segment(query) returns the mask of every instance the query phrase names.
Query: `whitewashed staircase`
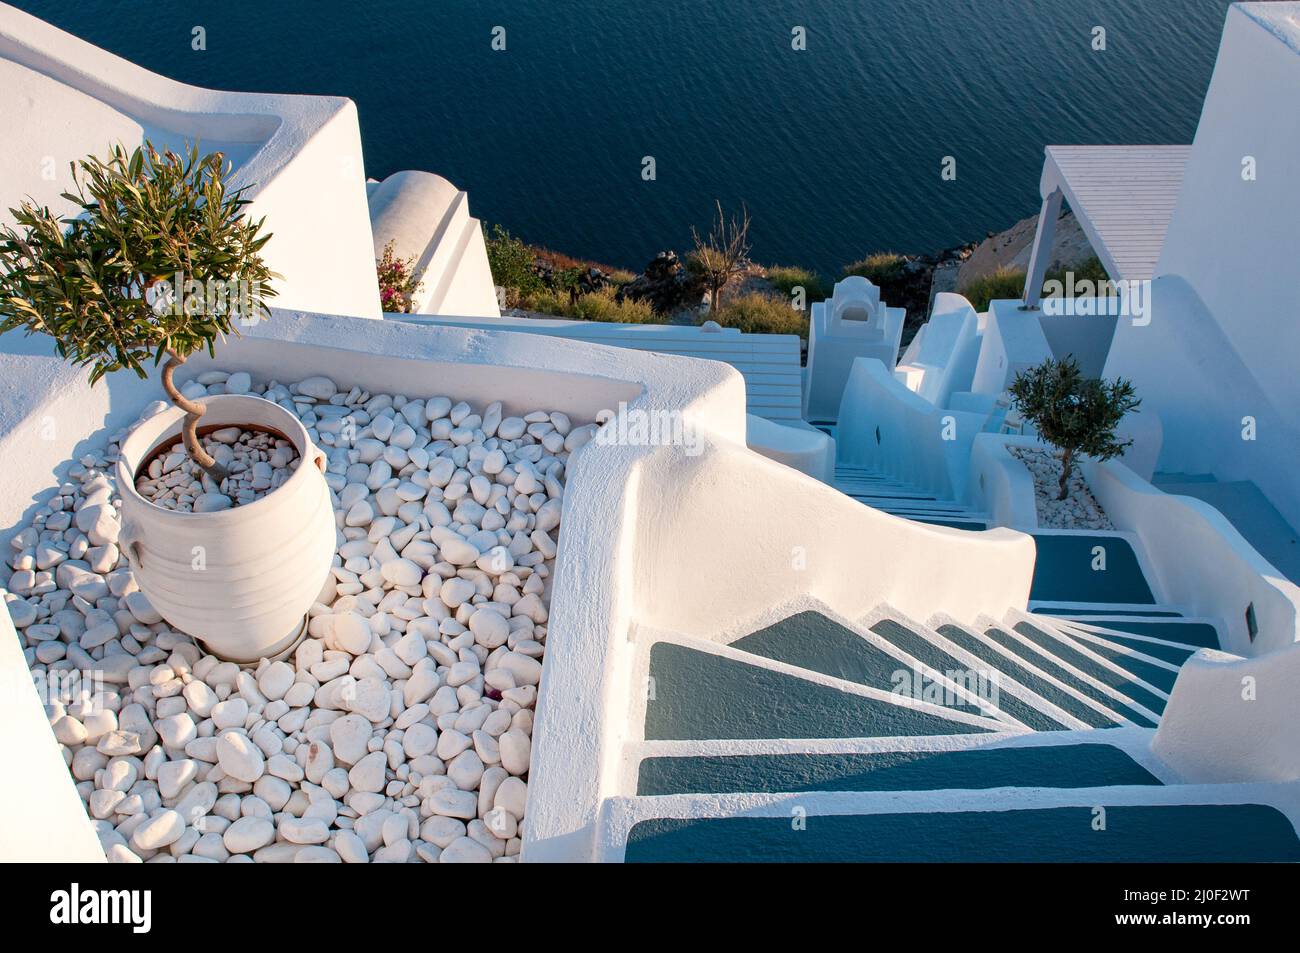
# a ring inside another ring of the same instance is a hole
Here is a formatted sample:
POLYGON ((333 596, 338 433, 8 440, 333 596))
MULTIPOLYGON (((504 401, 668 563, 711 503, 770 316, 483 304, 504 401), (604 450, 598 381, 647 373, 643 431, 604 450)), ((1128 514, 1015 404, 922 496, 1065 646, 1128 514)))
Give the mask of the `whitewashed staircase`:
POLYGON ((894 478, 873 469, 841 464, 836 467, 835 485, 840 491, 864 504, 908 519, 972 530, 987 529, 987 515, 976 511, 954 500, 941 497, 926 489, 894 478))
MULTIPOLYGON (((1217 646, 1218 630, 1213 621, 1182 618, 1169 606, 1131 604, 1140 590, 1126 577, 1122 604, 1098 602, 1093 578, 1078 591, 1090 598, 1042 600, 1034 613, 1014 610, 967 627, 938 615, 924 624, 883 606, 866 619, 848 620, 810 599, 783 608, 755 631, 714 642, 644 629, 635 630, 636 678, 649 689, 630 721, 643 729, 625 748, 620 796, 609 799, 602 813, 600 859, 619 861, 1159 861, 1300 860, 1293 818, 1294 798, 1286 785, 1187 785, 1150 754, 1150 743, 1180 666, 1197 648, 1217 646)), ((844 482, 869 500, 890 501, 898 485, 853 474, 844 482)), ((1064 595, 1059 566, 1046 565, 1054 597, 1064 595)), ((1123 536, 1105 537, 1121 564, 1123 536)))

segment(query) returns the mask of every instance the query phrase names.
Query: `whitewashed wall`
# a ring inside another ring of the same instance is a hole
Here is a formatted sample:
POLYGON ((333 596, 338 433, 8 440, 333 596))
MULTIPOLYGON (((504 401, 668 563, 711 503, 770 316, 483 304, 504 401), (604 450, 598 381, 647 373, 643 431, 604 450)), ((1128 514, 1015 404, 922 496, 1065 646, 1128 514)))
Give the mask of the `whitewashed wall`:
POLYGON ((70 207, 57 197, 70 183, 69 163, 88 154, 104 155, 116 141, 132 148, 146 138, 175 148, 198 139, 201 150, 223 150, 235 164, 235 184, 251 184, 249 215, 267 218, 267 229, 274 236, 263 252, 270 267, 283 275, 276 304, 282 307, 380 317, 356 105, 342 97, 271 95, 223 92, 181 84, 154 74, 16 9, 0 3, 0 80, 6 91, 0 99, 0 205, 6 210, 28 194, 62 212, 70 207))
POLYGON ((375 259, 381 258, 387 243, 392 242, 398 259, 415 259, 412 271, 421 284, 412 297, 415 313, 473 317, 500 318, 500 313, 480 222, 470 215, 467 195, 445 179, 429 172, 407 171, 395 173, 373 187, 369 202, 375 259))
POLYGON ((861 357, 853 362, 843 394, 837 430, 837 451, 839 462, 877 469, 895 479, 917 485, 942 497, 963 500, 970 469, 970 449, 986 418, 986 414, 940 408, 911 391, 878 360, 861 357))
POLYGON ((1152 289, 1152 322, 1144 327, 1120 321, 1106 368, 1107 374, 1133 378, 1144 401, 1161 415, 1165 431, 1161 470, 1213 473, 1221 479, 1253 479, 1294 527, 1300 524, 1300 482, 1294 475, 1295 447, 1300 444, 1300 379, 1295 366, 1300 347, 1296 269, 1300 254, 1300 190, 1296 186, 1296 157, 1300 152, 1300 6, 1294 3, 1253 3, 1230 7, 1218 59, 1152 289), (1259 438, 1254 441, 1241 440, 1245 417, 1255 418, 1259 438), (1255 180, 1242 179, 1247 156, 1254 160, 1255 180))
POLYGON ((1019 301, 999 300, 990 303, 971 390, 976 393, 994 396, 1001 394, 1019 372, 1038 365, 1053 355, 1042 329, 1037 312, 1021 311, 1019 301))
POLYGON ((1085 458, 1079 467, 1098 501, 1118 528, 1134 532, 1151 558, 1152 587, 1160 601, 1179 606, 1197 616, 1222 619, 1226 627, 1223 648, 1239 656, 1256 657, 1291 647, 1297 638, 1300 590, 1257 552, 1217 510, 1200 500, 1166 493, 1137 477, 1127 466, 1115 461, 1100 463, 1085 458), (1260 632, 1253 643, 1248 636, 1245 615, 1247 606, 1253 604, 1260 632))

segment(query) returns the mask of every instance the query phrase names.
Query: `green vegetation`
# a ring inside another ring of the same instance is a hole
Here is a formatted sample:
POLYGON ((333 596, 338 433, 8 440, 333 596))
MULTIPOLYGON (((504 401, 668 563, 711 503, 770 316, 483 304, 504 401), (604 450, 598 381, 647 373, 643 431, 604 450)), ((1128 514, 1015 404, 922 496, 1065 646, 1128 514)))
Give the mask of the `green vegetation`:
POLYGON ((793 309, 787 299, 755 292, 751 292, 728 300, 715 312, 710 312, 708 318, 725 327, 735 328, 747 333, 796 334, 806 339, 808 333, 808 313, 793 309))
POLYGON ((775 289, 786 297, 787 303, 791 300, 795 289, 802 287, 804 292, 805 311, 811 303, 824 300, 830 296, 831 292, 821 275, 808 269, 795 266, 774 266, 766 269, 768 280, 775 289))
POLYGON ((485 236, 489 264, 495 285, 506 290, 506 306, 517 306, 519 299, 545 290, 544 283, 534 270, 535 252, 521 240, 511 235, 508 231, 498 224, 493 226, 485 236))
POLYGON ((640 323, 649 319, 642 315, 648 308, 631 301, 619 302, 615 296, 618 289, 636 277, 627 270, 611 268, 539 247, 532 246, 513 236, 500 225, 494 225, 485 236, 488 258, 494 284, 505 290, 505 306, 557 316, 588 320, 640 323))
POLYGON ((1001 268, 992 274, 981 276, 967 283, 961 290, 977 312, 987 311, 990 302, 994 300, 1017 299, 1022 297, 1026 275, 1024 271, 1005 268, 1001 268))
POLYGON ((573 298, 567 290, 543 290, 520 300, 518 306, 526 310, 557 317, 603 322, 634 323, 656 323, 657 319, 649 303, 625 299, 620 301, 616 298, 617 290, 613 287, 608 286, 573 298))
MULTIPOLYGON (((1022 270, 1003 268, 992 274, 980 277, 968 283, 961 291, 971 302, 977 312, 985 312, 992 300, 1018 299, 1022 297, 1027 273, 1022 270)), ((1075 281, 1105 282, 1109 278, 1099 259, 1094 256, 1081 264, 1068 270, 1073 272, 1075 281)), ((1049 272, 1045 278, 1045 282, 1055 280, 1065 282, 1066 269, 1049 272)))
POLYGON ((888 285, 901 279, 905 275, 906 257, 894 252, 879 252, 867 256, 847 266, 844 271, 845 277, 854 276, 864 277, 883 289, 888 285))
POLYGON ((1120 454, 1133 441, 1116 439, 1115 431, 1124 416, 1140 406, 1133 385, 1122 378, 1111 382, 1083 377, 1076 361, 1070 356, 1058 362, 1050 358, 1042 364, 1018 374, 1009 389, 1017 409, 1023 418, 1033 424, 1042 439, 1061 451, 1063 466, 1058 499, 1066 499, 1074 455, 1082 452, 1099 460, 1108 460, 1120 454))
POLYGON ((166 355, 161 382, 174 403, 187 414, 183 429, 186 451, 217 480, 227 475, 197 441, 197 424, 205 407, 182 396, 173 381, 174 370, 200 348, 212 354, 217 340, 232 332, 232 320, 250 326, 270 314, 271 280, 277 278, 260 256, 271 235, 261 231, 264 222, 245 218, 246 188, 226 190, 231 166, 220 152, 201 156, 193 145, 182 156, 168 149, 160 154, 148 141, 128 154, 119 144, 105 160, 90 156, 72 164, 74 191, 62 196, 76 205, 76 213, 61 219, 29 202, 9 211, 19 229, 0 228, 0 332, 21 328, 53 337, 59 355, 80 366, 90 366, 91 384, 109 372, 129 368, 144 379, 146 361, 158 365, 166 355))

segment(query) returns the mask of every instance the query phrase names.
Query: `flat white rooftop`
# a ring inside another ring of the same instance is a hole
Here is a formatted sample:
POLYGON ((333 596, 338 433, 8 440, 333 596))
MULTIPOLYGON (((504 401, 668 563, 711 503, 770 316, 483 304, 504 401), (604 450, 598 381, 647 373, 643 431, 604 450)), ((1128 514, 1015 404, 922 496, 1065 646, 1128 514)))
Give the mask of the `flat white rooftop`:
POLYGON ((1148 280, 1153 277, 1181 188, 1186 164, 1191 151, 1191 145, 1086 146, 1048 145, 1040 191, 1045 196, 1058 186, 1113 280, 1148 280))

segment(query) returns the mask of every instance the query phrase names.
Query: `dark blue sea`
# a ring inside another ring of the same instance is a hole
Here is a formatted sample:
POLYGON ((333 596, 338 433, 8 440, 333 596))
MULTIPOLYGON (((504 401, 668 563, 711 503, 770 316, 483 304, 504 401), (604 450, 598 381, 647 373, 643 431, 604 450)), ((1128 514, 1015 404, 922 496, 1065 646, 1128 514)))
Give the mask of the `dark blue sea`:
POLYGON ((729 207, 746 203, 752 215, 753 258, 762 263, 802 264, 832 275, 869 250, 932 251, 1001 229, 1035 211, 1044 144, 1190 142, 1213 66, 1228 0, 610 0, 395 0, 391 2, 228 0, 217 3, 90 0, 10 0, 18 6, 161 74, 189 83, 241 90, 345 95, 359 106, 367 173, 378 178, 406 168, 438 172, 469 192, 473 214, 551 248, 638 270, 660 248, 685 249, 691 223, 706 224, 716 197, 729 207), (793 27, 806 27, 806 51, 791 50, 793 27), (195 25, 206 30, 206 51, 190 49, 195 25), (642 180, 644 156, 655 158, 656 179, 642 180), (956 179, 940 177, 945 155, 956 161, 956 179), (496 26, 505 27, 505 51, 491 49, 496 26), (1106 50, 1092 49, 1096 26, 1105 28, 1106 50))

